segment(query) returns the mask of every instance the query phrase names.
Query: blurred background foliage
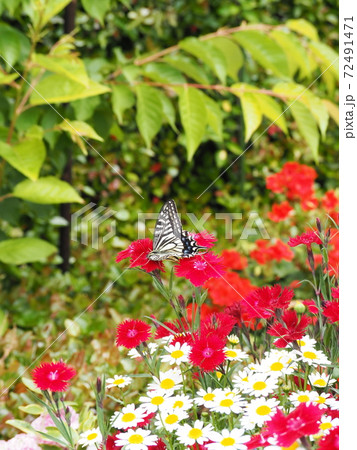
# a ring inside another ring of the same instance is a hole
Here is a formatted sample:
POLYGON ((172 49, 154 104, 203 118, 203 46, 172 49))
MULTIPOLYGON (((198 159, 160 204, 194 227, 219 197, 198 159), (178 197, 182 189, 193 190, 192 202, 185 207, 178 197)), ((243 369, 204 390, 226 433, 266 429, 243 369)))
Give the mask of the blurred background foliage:
MULTIPOLYGON (((278 238, 286 243, 288 236, 305 231, 317 216, 327 221, 327 211, 319 202, 307 211, 295 205, 293 218, 276 224, 267 214, 282 197, 266 189, 266 177, 280 171, 284 163, 294 160, 316 169, 315 191, 320 200, 326 191, 335 190, 338 182, 337 63, 322 73, 335 60, 338 43, 338 2, 297 0, 286 3, 271 0, 219 1, 150 1, 83 0, 75 2, 48 0, 0 0, 0 155, 0 237, 1 293, 0 332, 0 388, 6 388, 56 337, 60 337, 43 358, 65 358, 82 370, 76 401, 89 401, 88 387, 98 372, 114 373, 120 364, 130 365, 130 361, 119 357, 113 345, 115 325, 126 316, 157 314, 160 319, 169 317, 170 309, 153 289, 149 276, 114 263, 116 253, 138 237, 137 212, 158 212, 165 199, 175 198, 186 229, 194 229, 185 212, 194 213, 199 220, 205 212, 212 214, 203 226, 218 237, 217 251, 234 248, 247 257, 255 248, 259 233, 240 240, 251 211, 257 211, 274 243, 278 238), (114 211, 115 237, 103 242, 110 229, 110 219, 99 227, 98 245, 82 245, 81 236, 87 223, 79 224, 76 239, 69 240, 69 216, 91 202, 114 211), (243 220, 233 221, 233 236, 226 240, 224 221, 215 219, 213 213, 231 214, 241 212, 243 220), (302 87, 310 87, 293 107, 266 131, 272 122, 302 91, 302 87), (218 31, 224 30, 217 40, 195 39, 218 31), (229 165, 233 164, 209 189, 205 190, 229 165), (234 34, 225 30, 240 27, 234 34), (37 91, 52 105, 46 104, 37 91), (27 81, 37 88, 33 92, 27 81)), ((301 252, 293 260, 269 261, 263 264, 251 257, 241 275, 257 286, 278 281, 286 285, 309 275, 301 252)), ((9 437, 13 431, 3 423, 27 400, 23 383, 16 382, 2 399, 3 435, 9 437)), ((309 290, 304 284, 296 288, 296 298, 307 298, 309 290)), ((178 284, 179 293, 190 295, 187 286, 178 284)))

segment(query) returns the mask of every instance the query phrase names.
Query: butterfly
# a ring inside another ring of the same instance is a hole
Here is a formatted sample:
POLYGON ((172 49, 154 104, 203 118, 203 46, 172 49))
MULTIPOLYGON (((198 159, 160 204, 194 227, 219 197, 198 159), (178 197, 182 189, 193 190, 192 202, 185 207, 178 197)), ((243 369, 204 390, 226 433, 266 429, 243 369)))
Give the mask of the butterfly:
POLYGON ((174 200, 169 200, 162 206, 155 226, 153 244, 153 250, 147 255, 148 259, 155 261, 169 260, 176 261, 182 258, 189 258, 198 254, 200 250, 207 248, 197 244, 193 236, 188 232, 182 229, 181 221, 174 200))

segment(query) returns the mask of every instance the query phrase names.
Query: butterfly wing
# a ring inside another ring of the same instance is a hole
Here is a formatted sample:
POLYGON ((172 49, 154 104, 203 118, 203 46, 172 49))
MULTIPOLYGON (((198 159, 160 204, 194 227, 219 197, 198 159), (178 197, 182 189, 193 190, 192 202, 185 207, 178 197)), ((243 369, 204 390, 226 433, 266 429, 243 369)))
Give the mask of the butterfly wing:
POLYGON ((153 245, 153 251, 163 253, 168 252, 172 256, 181 257, 184 247, 181 239, 182 231, 182 226, 180 218, 178 214, 175 202, 172 200, 168 200, 163 206, 160 211, 155 227, 153 245))

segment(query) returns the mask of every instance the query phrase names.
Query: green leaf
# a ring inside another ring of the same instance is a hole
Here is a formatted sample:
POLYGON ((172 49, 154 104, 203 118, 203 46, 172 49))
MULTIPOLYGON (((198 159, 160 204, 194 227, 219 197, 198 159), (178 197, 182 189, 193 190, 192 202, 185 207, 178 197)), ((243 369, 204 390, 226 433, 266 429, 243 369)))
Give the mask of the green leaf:
POLYGON ((319 37, 316 29, 312 24, 304 19, 291 19, 286 22, 287 27, 292 30, 315 41, 318 41, 319 37))
POLYGON ((110 7, 110 0, 102 0, 98 1, 88 0, 81 0, 82 5, 86 12, 92 17, 96 19, 100 22, 103 27, 104 25, 104 20, 105 14, 109 11, 110 7))
POLYGON ((149 63, 144 66, 144 74, 149 78, 153 80, 161 83, 176 84, 182 84, 186 82, 184 76, 175 68, 166 63, 162 63, 149 63))
POLYGON ((283 50, 275 41, 263 32, 255 30, 247 30, 245 31, 241 31, 233 35, 234 39, 246 50, 250 53, 253 59, 259 64, 279 77, 285 78, 289 78, 289 68, 287 59, 283 50))
POLYGON ((123 122, 123 115, 125 111, 135 105, 135 97, 133 93, 130 88, 124 85, 117 85, 112 87, 112 102, 113 110, 118 119, 119 123, 122 124, 123 122))
POLYGON ((22 383, 31 391, 37 394, 41 394, 41 390, 38 388, 36 386, 31 378, 28 378, 24 376, 21 379, 22 383))
POLYGON ((13 81, 18 77, 18 74, 16 73, 10 74, 6 74, 2 72, 0 72, 0 84, 9 84, 13 81))
MULTIPOLYGON (((54 16, 56 15, 66 7, 71 1, 72 0, 46 0, 45 2, 41 2, 40 5, 44 5, 44 10, 42 14, 40 15, 41 19, 41 23, 42 27, 54 16)), ((37 5, 39 4, 36 1, 37 5)))
POLYGON ((299 69, 301 77, 310 77, 311 71, 307 53, 306 51, 295 34, 275 29, 269 34, 281 47, 284 51, 288 61, 290 73, 291 78, 299 69))
POLYGON ((197 82, 203 84, 208 84, 210 83, 209 79, 200 66, 191 58, 185 55, 178 53, 174 54, 165 57, 164 60, 172 66, 184 73, 187 76, 197 82))
POLYGON ((110 92, 109 88, 90 79, 88 87, 87 87, 68 78, 65 78, 58 74, 53 74, 42 79, 37 85, 35 91, 33 91, 30 97, 30 104, 35 105, 39 105, 49 103, 60 103, 71 102, 78 99, 99 95, 110 92))
POLYGON ((322 102, 327 110, 330 116, 335 122, 338 126, 339 124, 339 109, 337 105, 328 100, 324 99, 322 102))
POLYGON ((0 261, 7 264, 13 264, 18 265, 27 263, 38 262, 36 261, 43 262, 51 255, 57 252, 57 248, 51 244, 41 239, 26 237, 24 238, 20 238, 4 240, 0 242, 0 261))
POLYGON ((72 55, 65 56, 57 56, 37 54, 32 54, 32 62, 41 67, 49 71, 62 75, 75 81, 87 87, 89 86, 89 79, 83 61, 76 57, 72 55))
POLYGON ((208 44, 207 42, 203 42, 198 39, 194 37, 188 37, 178 43, 179 47, 199 59, 209 67, 210 67, 224 85, 227 71, 227 65, 226 60, 222 52, 217 48, 208 44))
POLYGON ((205 133, 207 118, 206 107, 200 91, 194 88, 185 86, 184 88, 180 89, 179 102, 179 110, 182 123, 186 136, 186 144, 188 155, 188 161, 192 160, 194 154, 201 142, 205 133))
POLYGON ((0 23, 0 53, 4 58, 8 64, 12 66, 17 62, 21 60, 25 60, 29 54, 30 48, 30 42, 26 36, 16 29, 5 23, 0 23))
POLYGON ((140 85, 136 87, 137 103, 137 111, 136 120, 140 133, 143 137, 147 147, 151 148, 151 142, 154 137, 160 130, 162 123, 162 103, 156 89, 152 87, 144 85, 140 85))
POLYGON ((243 114, 245 129, 245 136, 244 141, 247 142, 250 138, 256 129, 260 126, 262 119, 262 112, 260 108, 259 104, 254 95, 250 93, 246 93, 242 95, 241 94, 240 98, 242 106, 243 114))
POLYGON ((34 404, 28 404, 30 405, 23 406, 19 406, 19 409, 24 412, 28 414, 34 415, 38 415, 42 414, 45 410, 40 405, 34 404))
POLYGON ((244 61, 244 57, 240 48, 230 39, 223 37, 219 37, 209 40, 209 44, 214 46, 220 50, 224 56, 226 61, 227 69, 227 74, 236 81, 238 81, 238 71, 242 66, 244 61))
POLYGON ((69 133, 73 141, 80 147, 84 154, 87 154, 86 143, 81 137, 82 136, 96 140, 102 142, 104 141, 102 137, 98 135, 94 129, 90 125, 85 122, 76 120, 72 121, 67 119, 57 126, 58 128, 69 133))
POLYGON ((34 138, 30 139, 26 139, 12 147, 4 142, 0 142, 0 154, 7 162, 24 175, 32 180, 37 180, 41 168, 46 156, 46 149, 42 139, 34 138))
POLYGON ((1 310, 0 311, 0 339, 5 334, 9 326, 8 313, 1 310))
POLYGON ((307 143, 311 150, 316 163, 318 163, 318 157, 319 135, 317 126, 314 118, 310 112, 302 102, 297 101, 289 108, 297 124, 300 133, 303 137, 307 143))
POLYGON ((313 53, 315 55, 322 65, 322 71, 328 68, 333 74, 338 81, 339 77, 339 70, 338 55, 332 48, 325 44, 320 42, 310 42, 309 47, 313 53))
POLYGON ((207 123, 213 130, 217 135, 218 138, 221 142, 223 139, 223 123, 222 125, 223 117, 222 112, 217 102, 212 99, 201 91, 200 90, 206 109, 207 119, 207 123))
POLYGON ((13 192, 14 196, 31 202, 43 204, 73 203, 84 203, 84 201, 77 193, 70 184, 53 176, 39 178, 37 181, 25 180, 16 185, 13 192))
POLYGON ((7 420, 6 423, 22 431, 27 434, 31 434, 40 437, 42 437, 40 433, 35 430, 28 422, 20 420, 12 419, 14 420, 7 420))
POLYGON ((272 122, 278 126, 285 134, 289 134, 284 116, 282 113, 282 109, 278 103, 271 97, 267 95, 256 93, 258 94, 253 94, 254 97, 259 104, 261 110, 264 116, 268 118, 272 122))
POLYGON ((178 132, 176 125, 176 116, 175 109, 172 103, 168 97, 164 93, 162 90, 158 90, 157 93, 160 99, 162 108, 163 116, 163 120, 167 119, 167 121, 175 132, 178 132))

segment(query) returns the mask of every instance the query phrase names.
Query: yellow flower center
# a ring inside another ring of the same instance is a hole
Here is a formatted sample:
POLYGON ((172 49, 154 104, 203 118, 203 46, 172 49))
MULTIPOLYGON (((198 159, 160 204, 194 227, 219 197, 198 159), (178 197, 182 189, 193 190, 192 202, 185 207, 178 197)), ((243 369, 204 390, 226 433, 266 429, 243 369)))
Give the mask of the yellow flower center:
POLYGON ((287 447, 282 447, 282 450, 295 450, 299 447, 299 443, 297 442, 293 443, 291 446, 287 447))
POLYGON ((247 376, 243 378, 240 380, 242 381, 248 382, 248 376, 247 376))
POLYGON ((122 378, 114 380, 113 384, 118 385, 119 385, 124 383, 124 379, 122 378))
POLYGON ((168 378, 169 379, 165 379, 161 382, 160 387, 164 389, 170 389, 174 387, 175 385, 174 381, 173 380, 168 378))
POLYGON ((233 392, 232 391, 228 392, 224 395, 227 397, 231 395, 233 396, 237 395, 233 392))
POLYGON ((328 422, 324 423, 321 423, 320 425, 320 429, 322 430, 326 430, 331 428, 332 426, 332 424, 328 422))
POLYGON ((317 379, 314 383, 314 385, 321 387, 325 387, 327 384, 325 380, 321 378, 322 379, 317 379))
POLYGON ((309 396, 305 395, 299 395, 301 396, 297 396, 299 397, 297 398, 300 403, 304 403, 309 401, 310 400, 309 396))
POLYGON ((303 353, 304 357, 305 357, 312 360, 317 358, 317 357, 316 353, 308 351, 307 351, 303 353))
POLYGON ((273 363, 270 367, 270 369, 273 371, 279 371, 283 369, 284 367, 284 365, 280 362, 277 362, 273 363))
POLYGON ((206 401, 211 401, 215 398, 215 394, 211 393, 208 393, 204 395, 203 398, 206 401))
POLYGON ((226 350, 225 352, 227 357, 231 357, 233 358, 237 356, 237 352, 233 350, 229 349, 231 350, 226 350))
POLYGON ((317 403, 322 404, 324 404, 326 402, 326 398, 321 396, 319 396, 317 402, 317 403))
POLYGON ((184 402, 183 401, 179 401, 179 400, 175 402, 173 406, 173 408, 182 408, 184 406, 184 402))
POLYGON ((128 442, 131 444, 142 444, 144 440, 144 437, 142 435, 138 434, 134 434, 129 437, 128 442))
POLYGON ((235 442, 235 440, 233 438, 229 437, 228 438, 224 438, 220 443, 222 446, 227 447, 232 446, 235 442))
POLYGON ((160 405, 164 402, 164 398, 161 396, 156 396, 152 398, 151 403, 154 405, 160 405))
POLYGON ((203 433, 201 429, 193 428, 189 431, 188 436, 189 438, 197 440, 198 439, 203 435, 203 433))
POLYGON ((216 375, 219 380, 222 376, 222 373, 217 371, 216 374, 216 375))
POLYGON ((297 340, 297 344, 301 347, 306 345, 306 343, 305 342, 301 340, 297 340))
POLYGON ((169 414, 165 420, 165 423, 169 424, 173 424, 177 422, 178 420, 178 416, 174 414, 171 414, 170 416, 169 414))
POLYGON ((172 358, 177 359, 182 358, 180 357, 184 356, 184 352, 181 350, 176 350, 172 352, 171 355, 172 358))
POLYGON ((256 390, 262 390, 266 388, 267 386, 267 384, 266 383, 262 381, 258 381, 253 384, 253 389, 256 390))
POLYGON ((234 404, 233 400, 229 399, 225 399, 220 402, 220 406, 227 407, 229 407, 233 405, 234 404))
POLYGON ((94 432, 95 433, 92 433, 87 436, 87 440, 90 441, 94 439, 98 436, 98 434, 94 432))
POLYGON ((259 415, 263 416, 269 414, 271 412, 271 408, 270 407, 266 405, 261 405, 263 406, 259 406, 256 410, 256 413, 259 415))
POLYGON ((122 418, 122 421, 125 422, 129 422, 133 421, 136 417, 135 414, 131 413, 125 413, 122 418))

